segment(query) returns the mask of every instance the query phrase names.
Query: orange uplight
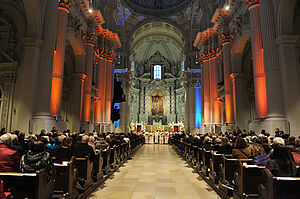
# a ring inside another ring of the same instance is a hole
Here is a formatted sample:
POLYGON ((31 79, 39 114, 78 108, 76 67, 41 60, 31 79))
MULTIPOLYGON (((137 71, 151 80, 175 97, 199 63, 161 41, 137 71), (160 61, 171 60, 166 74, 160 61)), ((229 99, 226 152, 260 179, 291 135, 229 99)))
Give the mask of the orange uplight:
POLYGON ((54 63, 52 81, 51 95, 50 112, 52 116, 58 116, 60 112, 62 90, 63 84, 63 79, 61 71, 61 66, 62 68, 60 61, 60 57, 58 53, 55 53, 54 56, 54 63))

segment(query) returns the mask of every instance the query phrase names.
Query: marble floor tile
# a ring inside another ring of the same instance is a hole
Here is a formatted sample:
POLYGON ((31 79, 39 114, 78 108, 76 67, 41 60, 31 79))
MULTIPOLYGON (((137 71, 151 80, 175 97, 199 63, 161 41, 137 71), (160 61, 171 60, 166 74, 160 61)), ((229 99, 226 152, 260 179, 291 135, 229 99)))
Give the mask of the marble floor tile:
POLYGON ((167 145, 152 145, 148 144, 141 147, 134 157, 123 166, 109 179, 94 192, 90 195, 89 199, 116 199, 114 198, 123 199, 185 199, 220 198, 201 178, 198 174, 193 171, 182 159, 178 157, 172 147, 167 145))

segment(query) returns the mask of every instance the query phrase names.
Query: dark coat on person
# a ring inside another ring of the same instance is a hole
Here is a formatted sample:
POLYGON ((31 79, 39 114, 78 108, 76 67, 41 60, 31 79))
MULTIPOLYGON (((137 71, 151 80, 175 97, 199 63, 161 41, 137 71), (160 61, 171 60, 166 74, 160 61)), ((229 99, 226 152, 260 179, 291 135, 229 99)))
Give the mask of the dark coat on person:
POLYGON ((239 159, 249 159, 251 157, 251 153, 249 149, 247 148, 243 148, 245 149, 233 149, 232 152, 232 158, 239 159))
POLYGON ((14 150, 5 144, 0 144, 0 170, 1 172, 14 171, 18 171, 20 162, 20 157, 18 156, 18 152, 14 150))
POLYGON ((295 177, 297 172, 296 167, 294 162, 292 161, 285 162, 281 160, 273 159, 275 160, 270 160, 267 165, 266 168, 268 168, 274 176, 281 177, 295 177))
POLYGON ((229 145, 224 145, 226 146, 219 146, 218 149, 218 154, 232 154, 233 147, 229 145))
POLYGON ((94 151, 92 147, 86 143, 80 142, 81 143, 76 143, 73 147, 73 155, 76 157, 85 157, 90 155, 90 159, 92 162, 95 158, 95 154, 94 151))
POLYGON ((34 173, 39 170, 46 168, 51 165, 52 165, 52 161, 51 157, 49 153, 45 151, 41 152, 33 152, 29 151, 27 154, 23 155, 20 164, 20 168, 22 172, 30 173, 34 173))
POLYGON ((62 146, 60 146, 55 152, 55 154, 54 154, 57 160, 65 161, 69 161, 73 155, 73 153, 71 149, 70 148, 66 148, 62 146))

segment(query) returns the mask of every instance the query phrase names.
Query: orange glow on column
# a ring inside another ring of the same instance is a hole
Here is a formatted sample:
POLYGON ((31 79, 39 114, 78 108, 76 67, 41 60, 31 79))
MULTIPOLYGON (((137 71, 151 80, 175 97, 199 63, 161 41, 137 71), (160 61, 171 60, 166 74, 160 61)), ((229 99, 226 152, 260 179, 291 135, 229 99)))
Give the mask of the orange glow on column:
POLYGON ((58 12, 58 18, 56 40, 56 50, 54 54, 53 70, 52 83, 51 93, 50 114, 53 116, 59 116, 60 114, 62 96, 63 78, 64 67, 65 47, 66 30, 67 22, 67 16, 68 12, 64 9, 59 9, 58 12))
MULTIPOLYGON (((263 50, 261 50, 260 59, 257 60, 260 61, 260 65, 262 66, 260 69, 260 73, 259 71, 255 71, 258 73, 254 74, 255 82, 255 86, 256 104, 257 116, 260 118, 265 118, 267 115, 267 101, 266 82, 265 76, 264 59, 263 50)), ((274 100, 276 100, 275 98, 274 100)))
POLYGON ((106 86, 106 94, 105 111, 105 122, 110 122, 111 120, 111 113, 112 89, 112 64, 111 62, 107 62, 106 64, 107 70, 106 77, 107 75, 106 86))
POLYGON ((100 113, 101 101, 98 99, 97 98, 95 102, 94 113, 94 123, 100 123, 100 113))
POLYGON ((210 122, 210 88, 209 71, 209 62, 206 60, 204 60, 203 63, 203 74, 202 74, 204 77, 204 87, 203 85, 204 93, 204 97, 203 95, 204 101, 204 120, 203 124, 209 124, 210 122))

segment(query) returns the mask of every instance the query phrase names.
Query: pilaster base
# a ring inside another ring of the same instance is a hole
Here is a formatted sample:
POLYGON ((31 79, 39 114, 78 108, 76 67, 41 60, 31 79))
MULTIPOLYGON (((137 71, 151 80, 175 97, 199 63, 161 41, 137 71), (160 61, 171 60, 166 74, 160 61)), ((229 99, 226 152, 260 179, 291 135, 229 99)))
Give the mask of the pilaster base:
POLYGON ((201 128, 195 128, 190 132, 194 135, 199 134, 201 132, 200 129, 201 128))
POLYGON ((56 127, 57 130, 61 132, 65 130, 67 130, 67 122, 62 120, 54 120, 52 117, 48 116, 35 116, 37 117, 33 117, 33 118, 30 122, 30 132, 33 133, 40 133, 41 130, 44 129, 47 131, 51 131, 53 127, 56 127))
POLYGON ((211 132, 211 125, 205 124, 207 125, 202 125, 200 128, 200 132, 201 134, 205 134, 211 132))
POLYGON ((104 122, 102 123, 98 123, 94 124, 94 128, 96 131, 96 132, 100 133, 104 133, 115 132, 115 128, 113 123, 108 123, 104 122))
POLYGON ((79 129, 84 130, 86 131, 84 132, 92 133, 92 132, 94 129, 93 125, 94 126, 92 123, 88 122, 81 122, 81 128, 79 129))
POLYGON ((260 133, 262 129, 266 130, 266 132, 269 132, 273 137, 274 135, 275 128, 278 128, 288 134, 290 133, 289 124, 290 123, 286 120, 282 118, 267 118, 263 120, 256 120, 250 123, 249 125, 249 129, 256 132, 256 133, 260 133))
POLYGON ((221 126, 221 130, 223 133, 228 132, 232 132, 236 129, 235 124, 225 124, 221 126))

